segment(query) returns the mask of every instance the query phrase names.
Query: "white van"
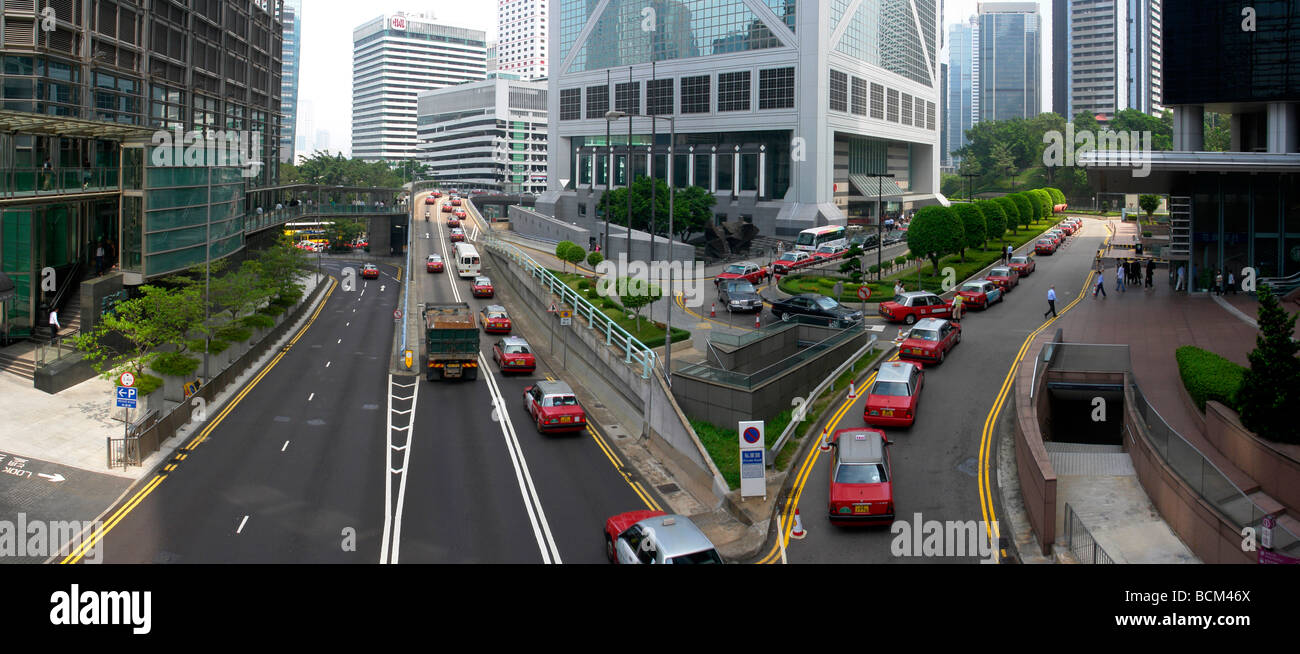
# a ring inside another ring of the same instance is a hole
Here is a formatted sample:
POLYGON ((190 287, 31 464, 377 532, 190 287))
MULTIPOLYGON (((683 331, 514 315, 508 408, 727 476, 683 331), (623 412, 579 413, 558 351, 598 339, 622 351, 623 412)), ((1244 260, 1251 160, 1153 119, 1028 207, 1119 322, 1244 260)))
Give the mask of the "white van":
POLYGON ((481 261, 480 256, 475 247, 467 243, 461 242, 453 243, 454 247, 454 252, 455 266, 458 276, 462 278, 470 278, 478 276, 481 270, 481 261))

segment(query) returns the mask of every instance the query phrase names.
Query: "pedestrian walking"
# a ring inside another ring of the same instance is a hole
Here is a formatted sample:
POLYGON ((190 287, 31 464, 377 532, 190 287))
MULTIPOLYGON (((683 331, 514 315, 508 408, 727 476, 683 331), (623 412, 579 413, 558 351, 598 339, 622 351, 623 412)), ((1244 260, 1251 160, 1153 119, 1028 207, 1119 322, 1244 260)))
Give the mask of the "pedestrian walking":
POLYGON ((956 295, 953 300, 952 311, 952 322, 960 322, 962 314, 964 299, 962 295, 956 295))
POLYGON ((59 331, 61 330, 61 324, 59 323, 57 310, 51 310, 49 317, 49 321, 52 331, 52 335, 57 336, 59 331))
POLYGON ((1049 288, 1047 299, 1049 306, 1049 311, 1044 313, 1044 319, 1047 315, 1050 312, 1053 317, 1057 317, 1057 313, 1055 308, 1056 296, 1054 285, 1049 288))
POLYGON ((1008 245, 1005 250, 1003 258, 1003 264, 1007 264, 1012 255, 1013 249, 1011 245, 1008 245))
POLYGON ((1122 261, 1117 267, 1117 286, 1116 290, 1119 292, 1125 292, 1124 273, 1124 264, 1122 261))
POLYGON ((44 190, 50 190, 52 183, 52 166, 50 158, 46 157, 42 166, 44 190))
POLYGON ((1215 278, 1215 290, 1219 296, 1223 296, 1223 277, 1222 270, 1217 270, 1215 278))
POLYGON ((96 277, 102 276, 104 270, 105 250, 103 241, 101 240, 98 245, 95 253, 96 261, 96 277))
POLYGON ((1097 282, 1092 293, 1095 299, 1099 292, 1102 298, 1106 298, 1106 293, 1104 285, 1104 271, 1098 272, 1097 282))
POLYGON ((1230 289, 1231 293, 1235 295, 1237 292, 1236 284, 1234 274, 1230 271, 1229 271, 1227 279, 1228 288, 1230 289))
POLYGON ((1153 288, 1154 260, 1148 259, 1146 264, 1145 273, 1145 288, 1153 288))
POLYGON ((896 297, 904 293, 905 289, 901 281, 896 281, 896 284, 894 288, 895 296, 896 297))
POLYGON ((1177 280, 1176 284, 1175 291, 1180 291, 1184 290, 1185 280, 1185 267, 1180 264, 1177 270, 1177 280))

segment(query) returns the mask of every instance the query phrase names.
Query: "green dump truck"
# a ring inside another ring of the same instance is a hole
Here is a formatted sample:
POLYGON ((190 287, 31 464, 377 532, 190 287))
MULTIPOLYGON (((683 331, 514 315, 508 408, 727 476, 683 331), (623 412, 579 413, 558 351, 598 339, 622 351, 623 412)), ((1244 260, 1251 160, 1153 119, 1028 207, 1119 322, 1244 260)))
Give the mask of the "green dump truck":
POLYGON ((426 336, 422 356, 425 362, 428 381, 455 379, 475 380, 478 372, 479 330, 474 313, 467 303, 427 304, 423 313, 426 329, 426 336))

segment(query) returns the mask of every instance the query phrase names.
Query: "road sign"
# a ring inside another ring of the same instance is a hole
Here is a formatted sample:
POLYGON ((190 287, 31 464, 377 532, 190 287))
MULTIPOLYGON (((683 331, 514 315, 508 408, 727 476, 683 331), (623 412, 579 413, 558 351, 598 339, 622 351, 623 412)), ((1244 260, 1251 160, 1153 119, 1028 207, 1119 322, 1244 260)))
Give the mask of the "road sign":
POLYGON ((401 321, 403 313, 401 309, 396 309, 393 314, 395 321, 401 321))
POLYGON ((739 436, 741 489, 742 497, 766 496, 765 462, 766 452, 764 438, 765 423, 761 421, 741 421, 738 427, 739 436))
POLYGON ((859 289, 857 293, 859 300, 865 301, 869 299, 871 294, 870 288, 864 284, 859 289))
POLYGON ((138 394, 138 389, 131 387, 118 386, 116 389, 116 406, 120 408, 126 408, 133 409, 137 408, 138 394))
POLYGON ((559 310, 560 320, 561 326, 569 326, 572 324, 572 320, 573 310, 559 310))
POLYGON ((843 282, 838 282, 833 286, 832 296, 838 301, 843 292, 843 282))
POLYGON ((129 372, 123 372, 119 379, 120 383, 119 385, 125 387, 130 387, 134 386, 135 379, 133 374, 129 372))
POLYGON ((1273 529, 1276 525, 1276 519, 1272 516, 1266 516, 1261 520, 1260 541, 1260 546, 1266 549, 1272 549, 1273 545, 1273 529))

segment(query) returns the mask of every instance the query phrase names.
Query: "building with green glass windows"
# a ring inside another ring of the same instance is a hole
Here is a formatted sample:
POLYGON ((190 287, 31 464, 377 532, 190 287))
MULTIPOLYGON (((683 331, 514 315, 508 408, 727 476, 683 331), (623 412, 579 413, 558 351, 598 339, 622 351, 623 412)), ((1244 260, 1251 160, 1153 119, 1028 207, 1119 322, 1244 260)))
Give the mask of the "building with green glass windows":
POLYGON ((568 221, 596 215, 602 191, 649 173, 666 181, 671 157, 674 186, 702 186, 716 195, 715 220, 751 222, 765 235, 787 238, 817 224, 876 223, 878 198, 890 212, 944 201, 938 194, 940 122, 937 116, 942 83, 938 52, 942 45, 938 0, 553 0, 550 5, 549 184, 538 209, 568 221), (630 138, 626 117, 607 125, 606 113, 610 111, 674 118, 677 141, 671 142, 669 121, 634 116, 630 138))
POLYGON ((0 340, 44 335, 50 309, 60 308, 66 324, 70 310, 97 316, 96 307, 77 306, 83 282, 130 287, 210 259, 227 257, 244 249, 244 217, 249 211, 249 193, 278 184, 281 110, 282 32, 278 2, 230 0, 149 3, 121 0, 43 4, 30 0, 7 0, 0 15, 0 54, 3 94, 0 104, 0 272, 14 284, 14 296, 0 305, 0 340), (191 155, 199 149, 162 148, 182 156, 155 156, 158 145, 192 130, 247 144, 238 161, 191 155), (264 162, 262 166, 246 166, 248 159, 264 162))

